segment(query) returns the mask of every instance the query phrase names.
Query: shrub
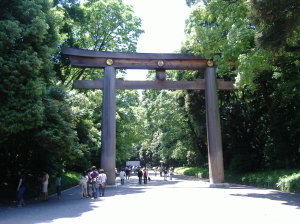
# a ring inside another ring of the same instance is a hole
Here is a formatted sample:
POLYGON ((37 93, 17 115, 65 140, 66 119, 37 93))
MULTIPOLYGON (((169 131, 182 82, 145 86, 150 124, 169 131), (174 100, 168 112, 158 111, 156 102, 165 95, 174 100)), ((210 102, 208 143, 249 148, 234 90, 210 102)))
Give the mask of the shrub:
POLYGON ((208 169, 204 168, 194 167, 177 167, 179 168, 175 168, 174 172, 176 173, 185 175, 190 176, 195 176, 201 178, 208 178, 208 169))
MULTIPOLYGON (((239 173, 227 171, 225 173, 225 178, 226 182, 230 182, 233 183, 253 186, 266 188, 275 189, 287 192, 300 193, 300 170, 276 170, 272 171, 267 171, 251 173, 239 173)), ((175 173, 191 176, 195 176, 201 178, 207 178, 209 177, 207 168, 191 167, 179 167, 175 169, 175 173)))
POLYGON ((294 173, 294 174, 287 176, 287 175, 283 177, 279 178, 279 180, 277 184, 276 184, 279 189, 286 192, 300 193, 300 173, 294 173))
MULTIPOLYGON (((61 180, 62 186, 62 190, 67 189, 74 186, 78 185, 79 180, 81 175, 80 173, 73 172, 70 172, 63 174, 61 178, 63 179, 61 180)), ((52 194, 56 193, 55 178, 55 176, 51 176, 51 179, 49 181, 49 195, 52 194)))

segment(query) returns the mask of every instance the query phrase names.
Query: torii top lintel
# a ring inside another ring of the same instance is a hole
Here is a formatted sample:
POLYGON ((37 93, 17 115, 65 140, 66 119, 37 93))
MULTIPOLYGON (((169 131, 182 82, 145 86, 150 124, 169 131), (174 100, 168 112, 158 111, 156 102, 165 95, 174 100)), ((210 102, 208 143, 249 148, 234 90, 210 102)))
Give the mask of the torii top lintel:
POLYGON ((202 58, 201 56, 197 56, 190 54, 175 54, 147 53, 134 53, 112 52, 108 52, 87 50, 64 47, 62 49, 62 53, 69 56, 70 62, 72 66, 82 68, 103 68, 107 66, 112 66, 118 69, 138 69, 161 70, 204 70, 209 66, 213 66, 213 63, 207 59, 202 58))

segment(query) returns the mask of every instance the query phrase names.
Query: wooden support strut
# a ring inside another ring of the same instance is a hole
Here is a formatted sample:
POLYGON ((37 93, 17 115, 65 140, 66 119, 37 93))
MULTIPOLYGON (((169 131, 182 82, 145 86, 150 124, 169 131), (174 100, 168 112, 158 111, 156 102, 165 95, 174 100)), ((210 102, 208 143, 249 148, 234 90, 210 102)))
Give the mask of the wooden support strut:
MULTIPOLYGON (((189 90, 205 90, 205 79, 197 79, 194 81, 167 81, 163 80, 149 81, 125 81, 122 79, 116 79, 116 89, 167 89, 171 90, 174 89, 189 90)), ((73 89, 103 89, 104 83, 103 79, 96 79, 94 80, 74 80, 73 85, 73 89)), ((230 81, 225 81, 221 79, 217 79, 217 90, 235 90, 234 86, 234 82, 230 81)))

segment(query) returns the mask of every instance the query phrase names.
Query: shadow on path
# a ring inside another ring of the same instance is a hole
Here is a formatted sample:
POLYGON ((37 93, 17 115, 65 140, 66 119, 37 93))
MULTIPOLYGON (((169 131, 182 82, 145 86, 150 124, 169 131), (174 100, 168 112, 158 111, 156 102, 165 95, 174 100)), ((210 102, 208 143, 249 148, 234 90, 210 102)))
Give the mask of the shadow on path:
POLYGON ((121 195, 138 194, 143 193, 150 188, 166 185, 173 185, 179 182, 178 180, 166 181, 159 177, 154 178, 146 184, 139 184, 137 177, 133 176, 128 180, 126 180, 126 185, 119 185, 119 178, 115 181, 118 183, 114 186, 107 186, 105 193, 105 197, 95 199, 87 198, 81 199, 80 196, 81 189, 77 186, 62 192, 62 197, 59 201, 55 195, 50 196, 48 201, 44 202, 39 200, 31 200, 27 201, 26 206, 20 208, 15 205, 5 206, 0 208, 0 224, 27 224, 50 223, 57 221, 55 220, 72 218, 81 216, 85 213, 90 212, 96 209, 101 209, 101 202, 107 198, 114 197, 121 195))
POLYGON ((29 202, 26 206, 21 208, 13 207, 6 207, 0 208, 0 224, 29 224, 52 223, 64 223, 65 219, 81 217, 95 210, 100 211, 105 206, 102 202, 111 198, 116 200, 111 203, 119 203, 120 197, 128 195, 141 194, 153 188, 165 188, 169 191, 169 188, 184 188, 188 190, 198 188, 201 192, 201 188, 205 189, 209 191, 225 191, 228 196, 235 197, 243 197, 260 198, 272 200, 281 201, 283 205, 296 206, 298 210, 300 207, 300 194, 292 194, 271 190, 262 189, 240 185, 232 184, 227 188, 213 188, 210 190, 207 180, 199 180, 198 178, 188 177, 181 175, 174 175, 174 179, 166 181, 162 177, 151 175, 152 180, 145 184, 139 184, 136 176, 132 176, 130 179, 125 181, 125 185, 120 185, 120 181, 118 177, 116 186, 108 186, 106 190, 106 194, 104 198, 92 199, 88 198, 84 199, 80 199, 80 191, 79 187, 72 188, 63 192, 61 201, 54 196, 52 196, 48 202, 34 201, 29 202))
POLYGON ((273 200, 277 201, 281 201, 283 205, 294 206, 296 206, 298 210, 299 208, 300 210, 300 195, 298 194, 287 193, 273 190, 270 191, 266 193, 255 193, 237 194, 231 194, 229 195, 240 197, 244 197, 257 198, 273 200))

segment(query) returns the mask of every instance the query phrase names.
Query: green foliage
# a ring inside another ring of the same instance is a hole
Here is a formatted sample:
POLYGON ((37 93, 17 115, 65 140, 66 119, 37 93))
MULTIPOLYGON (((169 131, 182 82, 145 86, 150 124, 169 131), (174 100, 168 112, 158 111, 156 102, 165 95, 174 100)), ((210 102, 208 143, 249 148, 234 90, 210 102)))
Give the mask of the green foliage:
MULTIPOLYGON (((63 190, 68 189, 77 185, 80 179, 81 175, 81 173, 71 172, 66 172, 68 173, 63 173, 61 177, 61 185, 62 183, 61 189, 63 190)), ((49 195, 54 194, 56 194, 56 188, 55 183, 56 175, 51 175, 49 179, 49 190, 48 188, 49 195)))
MULTIPOLYGON (((191 133, 188 126, 189 122, 186 111, 178 105, 177 97, 180 95, 181 91, 157 91, 152 90, 148 91, 144 91, 143 101, 142 105, 144 109, 140 115, 143 122, 143 130, 144 140, 140 152, 140 159, 145 163, 151 160, 153 165, 158 164, 162 160, 171 167, 177 164, 185 164, 189 157, 190 165, 193 165, 194 160, 188 156, 192 154, 188 152, 193 150, 193 142, 191 138, 191 133)), ((194 154, 194 159, 199 156, 196 151, 194 154)))
MULTIPOLYGON (((300 170, 275 170, 273 171, 269 171, 250 173, 240 173, 238 174, 234 172, 225 171, 225 181, 227 182, 246 185, 273 189, 277 189, 285 192, 300 193, 300 170)), ((206 179, 209 178, 208 173, 208 168, 192 167, 176 167, 174 171, 175 173, 189 176, 193 176, 206 179)))
MULTIPOLYGON (((70 4, 66 3, 61 5, 60 4, 56 6, 56 14, 60 23, 58 24, 61 35, 62 45, 72 47, 103 51, 132 52, 136 51, 137 40, 144 31, 140 28, 141 24, 141 21, 138 17, 134 16, 132 7, 127 5, 123 4, 121 0, 99 0, 95 1, 86 1, 82 4, 70 4)), ((63 84, 69 86, 74 79, 93 79, 101 77, 102 73, 93 69, 84 69, 70 68, 67 60, 57 55, 59 62, 57 65, 58 77, 63 84)))
POLYGON ((117 107, 116 116, 117 122, 116 127, 117 131, 116 135, 117 139, 116 145, 117 155, 116 161, 119 166, 123 166, 127 160, 128 161, 131 158, 135 160, 137 159, 137 148, 143 140, 141 132, 142 126, 141 128, 142 122, 138 119, 139 115, 139 108, 140 102, 139 97, 137 91, 132 91, 126 90, 128 91, 118 91, 117 100, 117 107))
POLYGON ((299 193, 300 192, 299 185, 300 175, 299 170, 275 170, 273 171, 266 171, 262 172, 248 173, 238 174, 229 172, 225 172, 225 179, 230 182, 235 183, 253 186, 266 188, 277 189, 287 192, 299 193))
POLYGON ((208 170, 207 168, 191 167, 176 167, 174 171, 176 173, 189 176, 193 176, 201 178, 208 178, 209 174, 208 176, 208 170))
MULTIPOLYGON (((43 92, 47 83, 51 82, 53 75, 51 68, 51 55, 56 44, 55 34, 50 32, 52 26, 51 21, 51 15, 47 14, 50 8, 46 1, 19 1, 14 4, 9 4, 10 9, 6 8, 5 12, 1 13, 0 28, 0 65, 1 69, 0 82, 0 96, 1 102, 0 115, 0 132, 4 139, 9 135, 36 128, 41 126, 43 122, 43 107, 42 102, 43 92)), ((1 8, 2 12, 5 9, 1 8)))
MULTIPOLYGON (((271 49, 266 45, 256 42, 256 38, 267 29, 272 29, 276 33, 282 32, 274 29, 277 22, 288 20, 298 13, 297 4, 294 0, 290 3, 282 2, 259 1, 251 1, 239 0, 235 1, 209 0, 194 8, 187 26, 188 39, 182 49, 183 52, 191 52, 202 55, 208 58, 213 58, 217 63, 217 73, 219 77, 229 80, 235 80, 237 87, 244 87, 238 91, 230 93, 219 91, 219 99, 224 157, 224 167, 234 172, 248 172, 268 169, 299 168, 299 142, 295 136, 299 135, 299 114, 295 111, 300 109, 298 89, 299 71, 299 35, 298 22, 293 25, 286 27, 283 31, 283 36, 272 35, 273 39, 285 44, 276 47, 276 43, 271 49), (259 13, 254 22, 252 17, 255 13, 259 13), (279 12, 279 17, 274 17, 275 12, 279 12), (254 5, 251 8, 249 2, 254 5)), ((185 92, 186 97, 182 97, 181 105, 186 107, 189 115, 193 117, 191 127, 195 127, 196 132, 204 135, 206 131, 202 132, 205 121, 200 119, 205 113, 205 108, 200 106, 204 99, 202 93, 185 92)), ((184 72, 178 72, 177 79, 190 80, 202 77, 200 73, 184 72)), ((196 135, 202 142, 206 142, 205 137, 196 135)), ((188 1, 190 5, 199 1, 188 1)), ((281 27, 286 23, 282 22, 281 27)))
POLYGON ((298 18, 300 17, 300 2, 296 0, 285 1, 277 0, 250 0, 251 14, 251 18, 254 24, 259 27, 259 31, 257 36, 260 46, 267 48, 277 49, 284 47, 288 44, 288 39, 292 39, 297 38, 297 32, 293 32, 300 28, 300 22, 298 18))
POLYGON ((299 193, 300 191, 300 173, 299 171, 296 173, 291 174, 293 175, 287 175, 283 177, 279 178, 279 182, 275 185, 281 190, 287 192, 299 193))

